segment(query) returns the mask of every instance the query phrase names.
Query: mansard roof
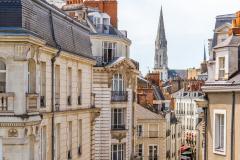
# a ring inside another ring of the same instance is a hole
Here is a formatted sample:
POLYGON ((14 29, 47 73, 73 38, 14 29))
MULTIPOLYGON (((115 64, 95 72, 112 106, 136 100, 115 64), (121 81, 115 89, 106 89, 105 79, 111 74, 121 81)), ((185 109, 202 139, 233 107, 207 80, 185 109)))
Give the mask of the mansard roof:
POLYGON ((224 41, 215 46, 214 49, 226 47, 238 47, 240 44, 240 37, 238 36, 233 36, 233 35, 229 37, 224 41))
MULTIPOLYGON (((225 15, 220 15, 216 17, 215 28, 213 29, 216 29, 222 26, 226 23, 230 23, 231 24, 233 19, 235 18, 235 14, 227 14, 225 15)), ((217 35, 218 34, 214 33, 212 44, 212 47, 215 47, 217 44, 217 35)))
POLYGON ((89 27, 86 25, 73 19, 65 14, 64 12, 43 0, 5 0, 0 2, 0 34, 17 35, 22 35, 26 34, 35 36, 45 41, 51 47, 57 47, 57 44, 61 46, 62 50, 81 56, 91 59, 94 59, 91 52, 90 31, 89 27))

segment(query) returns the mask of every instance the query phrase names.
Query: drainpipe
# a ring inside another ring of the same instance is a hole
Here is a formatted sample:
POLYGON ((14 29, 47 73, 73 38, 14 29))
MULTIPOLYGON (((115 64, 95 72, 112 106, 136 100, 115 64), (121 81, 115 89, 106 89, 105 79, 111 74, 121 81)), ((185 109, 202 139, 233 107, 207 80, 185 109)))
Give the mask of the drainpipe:
POLYGON ((52 12, 50 9, 50 20, 52 35, 52 37, 57 49, 58 49, 57 53, 52 57, 51 62, 51 84, 52 82, 51 87, 51 109, 52 117, 51 121, 52 125, 51 137, 52 142, 51 151, 52 149, 51 156, 52 158, 50 159, 54 160, 55 159, 54 154, 54 146, 55 142, 54 135, 55 137, 54 123, 55 119, 54 115, 55 117, 55 113, 54 106, 55 108, 54 101, 55 103, 54 98, 55 98, 54 91, 55 82, 54 81, 55 69, 54 69, 56 58, 60 56, 61 50, 61 46, 59 45, 58 44, 55 37, 54 28, 52 12))
POLYGON ((205 123, 204 136, 204 160, 207 160, 207 119, 208 121, 207 116, 208 116, 207 112, 207 108, 203 108, 204 112, 204 119, 205 123))
POLYGON ((234 160, 234 142, 235 136, 234 132, 235 134, 234 130, 235 132, 234 126, 235 128, 235 92, 232 92, 232 109, 231 124, 231 160, 234 160))

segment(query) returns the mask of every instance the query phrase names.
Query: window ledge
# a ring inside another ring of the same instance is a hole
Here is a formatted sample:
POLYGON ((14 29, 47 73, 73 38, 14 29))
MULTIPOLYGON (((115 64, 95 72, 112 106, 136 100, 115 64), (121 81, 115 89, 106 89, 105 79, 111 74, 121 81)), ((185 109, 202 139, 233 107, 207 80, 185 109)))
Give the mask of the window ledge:
POLYGON ((224 150, 216 149, 212 152, 219 155, 225 156, 226 154, 224 150))

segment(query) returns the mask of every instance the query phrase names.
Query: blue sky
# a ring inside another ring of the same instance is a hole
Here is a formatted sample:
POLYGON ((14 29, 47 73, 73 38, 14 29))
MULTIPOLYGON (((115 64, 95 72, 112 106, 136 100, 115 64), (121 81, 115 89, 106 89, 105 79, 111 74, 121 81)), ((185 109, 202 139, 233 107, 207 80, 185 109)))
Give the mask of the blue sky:
POLYGON ((207 49, 207 40, 212 37, 216 15, 234 13, 240 9, 240 0, 118 0, 119 8, 118 12, 119 14, 119 29, 127 29, 129 38, 132 40, 131 53, 131 57, 139 62, 141 71, 145 74, 148 70, 153 68, 154 54, 154 45, 159 17, 161 5, 163 6, 163 10, 166 34, 168 42, 168 63, 170 68, 175 69, 184 69, 192 67, 198 67, 203 58, 203 46, 205 41, 207 49))

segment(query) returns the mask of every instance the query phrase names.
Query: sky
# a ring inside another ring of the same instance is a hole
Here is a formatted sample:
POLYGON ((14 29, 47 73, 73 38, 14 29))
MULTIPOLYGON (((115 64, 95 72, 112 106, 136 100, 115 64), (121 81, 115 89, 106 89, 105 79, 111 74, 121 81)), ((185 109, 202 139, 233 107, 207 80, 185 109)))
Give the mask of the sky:
POLYGON ((131 51, 131 57, 140 63, 140 71, 144 74, 153 69, 155 48, 154 44, 157 33, 157 29, 161 6, 162 4, 166 35, 168 43, 168 64, 170 69, 185 69, 193 67, 199 67, 202 60, 203 60, 204 44, 205 44, 207 50, 208 39, 212 38, 215 21, 215 17, 218 15, 234 13, 240 10, 240 0, 118 0, 118 18, 119 30, 128 30, 128 37, 132 40, 131 51))

